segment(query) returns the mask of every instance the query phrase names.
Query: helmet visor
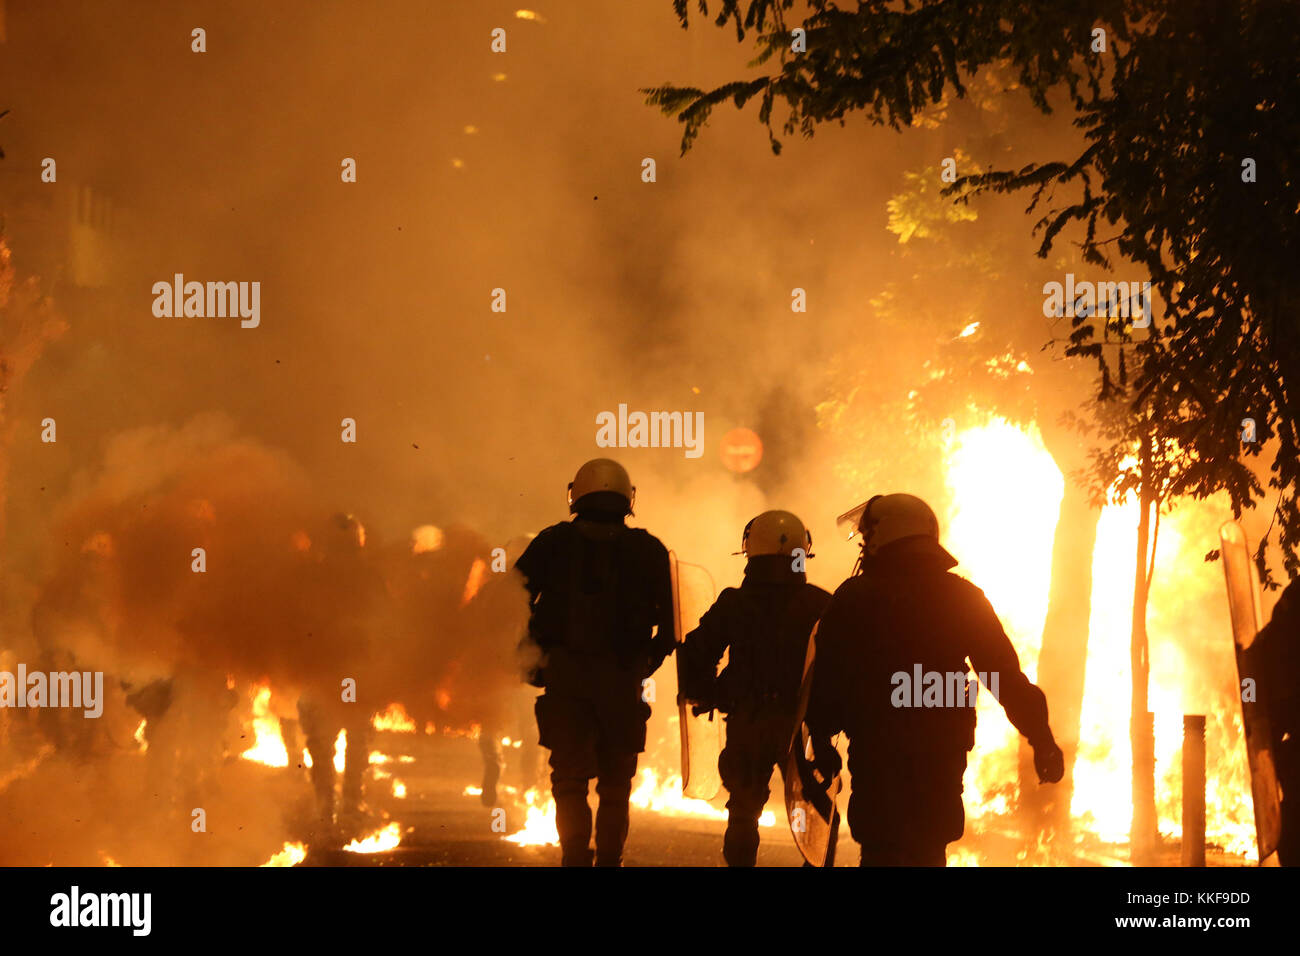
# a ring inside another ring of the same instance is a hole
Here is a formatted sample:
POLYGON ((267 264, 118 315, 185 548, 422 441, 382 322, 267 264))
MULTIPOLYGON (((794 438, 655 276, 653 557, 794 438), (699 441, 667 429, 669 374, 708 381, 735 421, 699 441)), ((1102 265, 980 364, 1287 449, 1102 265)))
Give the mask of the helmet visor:
POLYGON ((860 533, 862 517, 871 503, 877 496, 872 497, 839 516, 836 520, 836 525, 840 532, 844 535, 846 540, 851 540, 860 533))

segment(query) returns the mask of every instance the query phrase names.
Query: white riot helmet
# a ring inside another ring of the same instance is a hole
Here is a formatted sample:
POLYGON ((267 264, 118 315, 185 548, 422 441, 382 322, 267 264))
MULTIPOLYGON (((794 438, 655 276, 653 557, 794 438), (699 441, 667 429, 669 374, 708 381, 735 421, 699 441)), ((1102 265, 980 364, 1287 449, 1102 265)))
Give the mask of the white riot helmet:
POLYGON ((628 514, 632 512, 635 499, 635 489, 626 470, 618 463, 610 459, 599 458, 587 462, 580 467, 573 480, 568 487, 568 500, 570 513, 576 513, 577 509, 576 505, 585 495, 602 492, 611 492, 626 500, 628 514))
POLYGON ((750 557, 762 555, 776 555, 791 556, 795 549, 803 549, 806 557, 812 557, 812 538, 800 519, 789 511, 773 510, 764 512, 751 520, 744 529, 740 554, 750 557))
POLYGON ((862 547, 866 555, 873 556, 884 546, 903 539, 918 537, 928 538, 938 545, 939 529, 937 518, 931 508, 921 499, 912 495, 899 493, 875 496, 837 518, 837 526, 844 531, 850 540, 859 533, 863 536, 862 547))

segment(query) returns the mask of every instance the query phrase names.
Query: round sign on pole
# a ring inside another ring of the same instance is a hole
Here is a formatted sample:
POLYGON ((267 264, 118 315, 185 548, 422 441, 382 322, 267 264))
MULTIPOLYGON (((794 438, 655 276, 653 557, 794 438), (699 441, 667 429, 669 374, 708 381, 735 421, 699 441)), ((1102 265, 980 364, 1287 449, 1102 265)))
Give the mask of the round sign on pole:
POLYGON ((720 450, 722 461, 729 470, 738 473, 746 473, 753 470, 762 459, 763 447, 761 440, 755 432, 748 428, 738 427, 727 432, 722 439, 720 450))

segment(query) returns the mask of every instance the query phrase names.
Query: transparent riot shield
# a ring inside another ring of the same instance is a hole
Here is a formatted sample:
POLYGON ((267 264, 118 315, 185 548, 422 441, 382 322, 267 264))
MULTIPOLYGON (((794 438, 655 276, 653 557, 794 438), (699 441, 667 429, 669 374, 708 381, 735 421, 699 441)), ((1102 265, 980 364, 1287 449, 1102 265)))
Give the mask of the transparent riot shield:
MULTIPOLYGON (((1258 854, 1261 866, 1277 862, 1268 860, 1275 853, 1280 835, 1280 792, 1276 775, 1267 715, 1257 701, 1242 699, 1242 708, 1256 825, 1258 854)), ((1238 674, 1238 695, 1241 696, 1241 679, 1246 677, 1244 655, 1254 641, 1262 625, 1258 583, 1243 529, 1235 522, 1227 522, 1220 527, 1221 552, 1225 573, 1238 674)))
POLYGON ((815 656, 817 630, 815 626, 808 645, 790 749, 782 769, 787 813, 794 841, 806 861, 816 867, 833 866, 839 823, 837 799, 842 782, 839 774, 828 780, 815 763, 812 738, 804 722, 810 696, 815 656))
MULTIPOLYGON (((682 783, 684 797, 711 800, 722 789, 718 761, 723 744, 723 721, 712 711, 697 715, 693 713, 694 703, 678 696, 681 747, 682 783)), ((712 604, 715 597, 714 583, 707 570, 699 566, 679 561, 674 553, 670 553, 676 636, 679 645, 712 604)), ((679 688, 681 684, 682 655, 677 654, 679 688)))

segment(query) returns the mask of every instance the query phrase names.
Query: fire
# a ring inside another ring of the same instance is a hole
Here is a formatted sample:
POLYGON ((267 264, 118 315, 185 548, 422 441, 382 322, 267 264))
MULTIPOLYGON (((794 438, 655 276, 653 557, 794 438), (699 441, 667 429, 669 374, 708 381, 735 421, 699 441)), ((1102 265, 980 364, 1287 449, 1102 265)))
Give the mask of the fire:
POLYGON ((559 838, 556 823, 556 806, 549 794, 544 805, 540 805, 540 795, 536 789, 530 789, 525 793, 526 813, 525 826, 519 831, 504 838, 508 841, 523 846, 559 845, 559 838))
POLYGON ((405 798, 407 795, 407 789, 405 783, 399 779, 394 778, 392 784, 392 790, 394 798, 405 798))
MULTIPOLYGON (((1027 675, 1034 680, 1050 582, 1053 535, 1065 482, 1043 445, 1036 428, 1026 432, 1000 418, 957 435, 947 462, 947 482, 954 502, 947 521, 942 524, 945 545, 960 562, 957 571, 983 589, 998 614, 1027 675)), ((965 784, 968 817, 999 816, 1010 811, 1018 773, 1018 736, 988 693, 977 698, 977 740, 968 765, 965 784)))
MULTIPOLYGON (((1147 613, 1151 649, 1150 706, 1155 715, 1156 781, 1160 833, 1180 838, 1182 715, 1188 713, 1207 714, 1207 840, 1230 852, 1253 853, 1253 818, 1239 707, 1233 706, 1233 666, 1221 567, 1203 562, 1226 504, 1214 500, 1182 503, 1161 518, 1155 574, 1147 613)), ((953 505, 944 524, 946 545, 962 564, 956 569, 983 589, 999 614, 1027 675, 1034 680, 1049 590, 1054 532, 1064 481, 1034 425, 1025 430, 996 417, 957 435, 946 466, 953 505)), ((1137 504, 1123 503, 1102 509, 1093 559, 1093 577, 1084 698, 1071 815, 1077 829, 1105 843, 1127 844, 1131 818, 1130 681, 1130 635, 1137 520, 1137 504)), ((966 808, 972 825, 1010 812, 1018 793, 1018 738, 990 694, 979 697, 977 739, 966 777, 966 808)), ((969 862, 961 849, 949 861, 969 862)))
POLYGON ((346 852, 361 853, 375 853, 386 852, 396 848, 401 843, 401 825, 397 822, 391 822, 383 828, 372 833, 363 839, 356 839, 343 848, 346 852))
POLYGON ((267 862, 260 865, 262 867, 293 867, 302 862, 306 856, 306 847, 302 842, 292 843, 286 842, 281 850, 274 854, 267 862))
POLYGON ((416 759, 409 755, 399 755, 395 758, 378 751, 371 751, 367 760, 371 764, 383 764, 390 763, 395 761, 401 763, 413 763, 416 759))
MULTIPOLYGON (((673 774, 661 780, 654 768, 644 767, 641 771, 630 798, 631 807, 668 816, 692 816, 723 821, 727 820, 727 811, 702 800, 682 797, 680 776, 673 774)), ((530 789, 525 793, 526 817, 524 828, 504 839, 522 846, 558 845, 559 839, 556 827, 556 807, 552 797, 547 794, 544 803, 538 790, 530 789)), ((764 810, 758 823, 763 827, 775 827, 777 814, 770 810, 764 810)), ((482 788, 467 786, 463 792, 468 796, 479 796, 482 788)))
POLYGON ((340 730, 336 738, 335 743, 333 759, 333 763, 336 773, 343 774, 346 764, 346 757, 347 737, 346 730, 340 730))
POLYGON ((372 721, 372 725, 376 731, 390 731, 406 733, 413 733, 416 729, 416 724, 400 703, 395 702, 390 704, 384 712, 375 715, 372 721))
POLYGON ((971 850, 955 846, 949 846, 946 856, 946 865, 950 867, 980 867, 979 856, 971 850))
MULTIPOLYGON (((661 782, 657 773, 653 768, 645 767, 640 770, 639 782, 631 794, 631 804, 635 807, 664 815, 700 817, 726 821, 727 810, 715 807, 707 801, 682 796, 681 777, 675 774, 669 775, 661 782)), ((765 810, 760 817, 760 826, 771 827, 777 822, 774 811, 765 810)))
MULTIPOLYGON (((1181 839, 1181 757, 1183 713, 1207 715, 1206 839, 1228 852, 1254 856, 1254 822, 1240 708, 1233 698, 1235 672, 1221 566, 1202 561, 1210 522, 1218 520, 1227 507, 1190 503, 1161 518, 1156 568, 1148 612, 1151 647, 1150 708, 1154 714, 1158 825, 1162 836, 1181 839), (1214 614, 1205 620, 1206 607, 1214 614)), ((1072 812, 1077 817, 1090 815, 1101 838, 1126 843, 1130 818, 1129 655, 1128 644, 1137 506, 1128 503, 1103 510, 1094 560, 1094 596, 1085 687, 1122 686, 1118 701, 1085 692, 1081 737, 1092 744, 1078 762, 1072 812)))
POLYGON ((288 755, 281 732, 279 719, 270 710, 271 689, 268 684, 261 684, 254 688, 252 708, 255 741, 252 747, 242 753, 244 759, 275 767, 287 767, 289 763, 288 755))
POLYGON ((461 601, 461 606, 465 606, 476 596, 482 585, 488 570, 487 563, 477 557, 472 564, 468 573, 461 601))
POLYGON ((142 754, 147 753, 148 747, 148 742, 145 736, 145 732, 147 724, 147 720, 142 718, 133 734, 133 738, 139 746, 139 752, 142 754))

